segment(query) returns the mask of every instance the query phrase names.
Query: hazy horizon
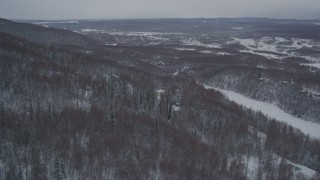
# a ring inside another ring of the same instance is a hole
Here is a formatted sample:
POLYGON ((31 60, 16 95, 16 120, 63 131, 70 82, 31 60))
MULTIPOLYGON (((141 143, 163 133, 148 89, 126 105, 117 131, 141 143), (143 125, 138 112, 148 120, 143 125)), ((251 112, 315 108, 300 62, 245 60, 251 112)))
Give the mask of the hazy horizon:
POLYGON ((122 0, 108 0, 110 1, 98 0, 87 1, 81 0, 70 0, 66 2, 62 0, 52 1, 30 0, 21 2, 18 0, 2 0, 0 3, 0 17, 8 19, 41 20, 55 20, 78 19, 150 19, 173 18, 243 18, 247 17, 258 18, 289 19, 320 19, 320 1, 314 0, 308 0, 303 2, 299 0, 284 0, 280 1, 274 0, 264 0, 260 1, 252 0, 244 0, 236 3, 230 0, 180 0, 171 1, 167 0, 158 1, 154 0, 138 0, 134 1, 122 0))
POLYGON ((105 21, 112 20, 154 20, 169 19, 167 20, 173 19, 171 20, 178 19, 191 19, 189 20, 196 19, 257 19, 284 20, 295 20, 299 21, 299 20, 303 21, 304 20, 309 21, 307 20, 314 21, 320 21, 320 18, 300 18, 302 19, 294 18, 282 18, 262 17, 153 17, 147 18, 149 17, 142 18, 144 17, 138 18, 140 17, 134 18, 76 18, 56 19, 44 19, 28 18, 30 19, 24 18, 11 18, 1 17, 0 15, 0 18, 9 20, 14 21, 42 21, 44 22, 49 21, 47 22, 54 21, 56 22, 61 21, 100 21, 107 20, 105 21))

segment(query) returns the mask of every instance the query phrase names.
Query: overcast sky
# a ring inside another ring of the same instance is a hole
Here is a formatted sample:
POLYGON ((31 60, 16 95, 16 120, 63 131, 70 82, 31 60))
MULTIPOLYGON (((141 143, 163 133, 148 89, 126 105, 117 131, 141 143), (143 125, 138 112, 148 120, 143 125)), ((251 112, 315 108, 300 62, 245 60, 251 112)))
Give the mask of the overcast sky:
POLYGON ((0 0, 0 17, 11 19, 112 19, 117 18, 121 19, 134 18, 194 18, 203 17, 207 18, 222 17, 258 17, 281 18, 310 19, 320 19, 320 0, 0 0))

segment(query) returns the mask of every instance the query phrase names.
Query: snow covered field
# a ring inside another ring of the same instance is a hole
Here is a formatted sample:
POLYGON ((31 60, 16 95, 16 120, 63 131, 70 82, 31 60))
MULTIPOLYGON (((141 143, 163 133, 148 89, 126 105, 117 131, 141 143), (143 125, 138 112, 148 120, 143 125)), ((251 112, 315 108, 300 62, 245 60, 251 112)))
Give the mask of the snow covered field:
POLYGON ((207 89, 213 89, 217 90, 221 92, 230 100, 256 111, 260 111, 264 114, 271 118, 273 118, 279 121, 285 122, 294 127, 300 130, 304 133, 308 134, 312 137, 316 138, 320 138, 320 124, 315 123, 308 121, 306 121, 300 118, 295 117, 292 115, 285 112, 276 106, 274 105, 252 99, 249 98, 237 93, 232 91, 224 90, 209 86, 205 85, 203 86, 207 89))
POLYGON ((282 59, 288 57, 301 57, 313 62, 318 62, 320 61, 316 58, 311 56, 307 56, 299 55, 299 53, 295 52, 296 50, 305 49, 305 48, 310 49, 319 49, 320 45, 320 42, 308 39, 304 39, 294 38, 287 39, 280 37, 264 37, 256 39, 252 39, 250 38, 246 39, 242 39, 233 37, 232 40, 227 43, 228 44, 237 44, 237 43, 246 48, 246 50, 240 50, 240 52, 244 52, 263 56, 269 59, 282 59))

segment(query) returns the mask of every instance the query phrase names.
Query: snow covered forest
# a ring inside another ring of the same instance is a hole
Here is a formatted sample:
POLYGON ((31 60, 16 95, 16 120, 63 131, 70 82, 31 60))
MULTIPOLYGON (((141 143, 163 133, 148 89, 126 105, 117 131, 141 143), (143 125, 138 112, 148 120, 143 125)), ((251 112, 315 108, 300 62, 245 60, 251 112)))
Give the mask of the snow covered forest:
MULTIPOLYGON (((230 67, 236 57, 214 56, 212 67, 205 55, 182 50, 170 49, 173 44, 165 44, 166 47, 122 44, 118 46, 108 45, 101 45, 101 41, 111 38, 98 33, 88 35, 64 30, 8 21, 0 19, 0 179, 32 179, 36 180, 51 179, 219 179, 224 180, 239 179, 292 180, 320 179, 320 139, 308 135, 286 123, 269 118, 260 112, 254 111, 229 100, 218 90, 205 88, 201 83, 206 83, 216 87, 233 90, 253 98, 275 104, 294 115, 319 123, 319 110, 320 100, 316 96, 319 89, 319 70, 313 74, 307 71, 307 67, 295 67, 304 73, 297 74, 290 63, 282 65, 291 70, 281 71, 250 67, 246 64, 240 67, 230 67), (278 81, 282 81, 273 91, 269 91, 278 81), (303 94, 298 87, 305 87, 303 94), (289 76, 293 83, 287 81, 289 76)), ((267 63, 268 68, 277 64, 262 57, 257 57, 257 62, 267 63)), ((251 64, 255 55, 244 54, 249 59, 246 63, 251 64)), ((222 48, 217 46, 204 47, 198 44, 191 48, 222 48)), ((235 53, 229 48, 224 48, 229 53, 235 53)), ((70 31, 75 26, 70 23, 70 31)), ((234 63, 243 64, 245 60, 234 63)))

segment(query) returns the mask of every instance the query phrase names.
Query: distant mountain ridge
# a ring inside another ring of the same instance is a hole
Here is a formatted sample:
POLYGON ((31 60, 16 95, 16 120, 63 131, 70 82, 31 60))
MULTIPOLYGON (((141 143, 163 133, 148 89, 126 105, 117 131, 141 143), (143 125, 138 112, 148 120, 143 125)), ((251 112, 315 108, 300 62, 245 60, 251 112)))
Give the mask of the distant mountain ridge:
POLYGON ((24 23, 20 23, 0 18, 0 32, 6 33, 22 38, 26 39, 33 42, 44 44, 70 45, 83 46, 88 46, 97 44, 97 41, 94 40, 87 36, 72 32, 67 30, 52 28, 42 27, 42 26, 24 23))

